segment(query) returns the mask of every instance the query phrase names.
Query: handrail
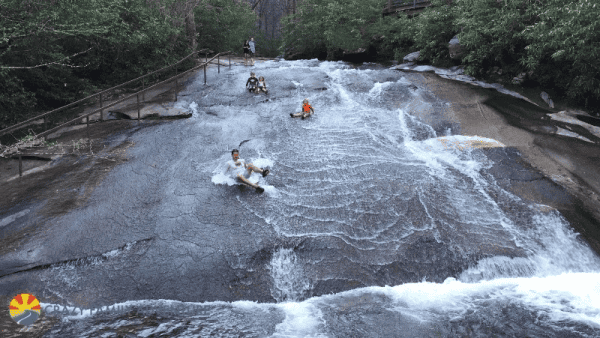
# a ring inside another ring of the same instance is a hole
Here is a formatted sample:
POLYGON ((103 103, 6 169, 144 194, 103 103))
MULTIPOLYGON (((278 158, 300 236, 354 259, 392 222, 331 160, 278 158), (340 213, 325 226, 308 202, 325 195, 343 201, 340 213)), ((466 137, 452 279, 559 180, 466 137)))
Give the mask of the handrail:
POLYGON ((132 80, 91 95, 79 100, 31 118, 25 121, 16 124, 7 128, 0 130, 0 136, 25 126, 48 115, 73 106, 83 102, 87 100, 122 87, 133 82, 138 81, 162 71, 173 67, 181 63, 186 60, 191 56, 196 53, 208 50, 209 49, 202 49, 191 53, 182 59, 175 63, 132 80))
POLYGON ((386 6, 383 11, 388 14, 400 12, 420 9, 432 6, 431 1, 429 0, 388 0, 386 6))
POLYGON ((216 58, 221 55, 232 54, 231 50, 226 52, 218 53, 209 60, 184 72, 174 76, 166 80, 162 81, 135 93, 134 93, 127 97, 121 99, 106 106, 101 107, 97 109, 92 112, 80 116, 56 127, 36 135, 36 137, 41 137, 49 134, 61 128, 69 125, 83 118, 90 116, 99 112, 105 109, 109 108, 122 102, 130 99, 142 93, 162 84, 173 81, 175 79, 181 77, 186 74, 206 65, 207 65, 216 58))

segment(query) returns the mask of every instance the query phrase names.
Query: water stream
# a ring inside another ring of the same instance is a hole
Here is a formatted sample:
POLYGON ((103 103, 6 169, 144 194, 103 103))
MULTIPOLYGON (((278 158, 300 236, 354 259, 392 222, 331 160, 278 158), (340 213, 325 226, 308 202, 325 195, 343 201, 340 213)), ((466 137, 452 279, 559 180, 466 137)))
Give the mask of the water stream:
POLYGON ((492 164, 481 145, 500 147, 498 141, 459 134, 460 128, 445 119, 449 106, 413 84, 408 75, 374 65, 356 68, 344 63, 307 60, 258 63, 253 71, 266 78, 270 96, 248 94, 243 88, 250 68, 234 67, 205 88, 200 77, 189 85, 182 104, 195 112, 189 124, 189 130, 213 130, 220 154, 194 157, 185 164, 210 177, 204 184, 215 191, 229 188, 236 182, 224 172, 230 150, 246 139, 240 148, 242 157, 259 166, 272 168, 266 179, 256 173, 250 178, 266 188, 263 195, 228 189, 226 196, 215 197, 253 218, 230 220, 243 229, 253 222, 283 241, 267 250, 269 258, 260 268, 246 256, 235 263, 235 268, 261 274, 275 302, 234 301, 184 302, 176 300, 130 300, 112 305, 138 310, 135 315, 107 313, 64 316, 65 321, 47 333, 48 337, 82 336, 103 338, 129 328, 139 337, 492 337, 600 337, 600 258, 574 233, 558 211, 527 202, 499 187, 488 170, 492 164), (298 111, 303 99, 308 97, 316 113, 307 120, 291 119, 288 113, 298 111))

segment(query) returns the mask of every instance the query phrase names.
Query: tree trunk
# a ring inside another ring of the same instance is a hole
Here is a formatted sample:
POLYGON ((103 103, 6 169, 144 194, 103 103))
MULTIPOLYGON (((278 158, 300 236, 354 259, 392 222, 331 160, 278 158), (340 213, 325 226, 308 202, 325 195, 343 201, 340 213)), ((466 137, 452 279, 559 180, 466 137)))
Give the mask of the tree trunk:
POLYGON ((196 6, 191 6, 190 10, 189 11, 186 15, 185 17, 186 33, 188 40, 188 44, 192 51, 195 51, 197 47, 196 29, 194 11, 194 7, 196 6))

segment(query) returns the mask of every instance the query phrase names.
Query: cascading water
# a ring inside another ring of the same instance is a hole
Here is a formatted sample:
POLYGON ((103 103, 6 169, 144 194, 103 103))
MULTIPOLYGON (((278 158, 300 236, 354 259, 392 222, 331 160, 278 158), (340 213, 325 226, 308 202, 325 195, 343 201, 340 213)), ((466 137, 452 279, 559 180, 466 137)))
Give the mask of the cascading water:
POLYGON ((304 269, 292 249, 287 249, 281 248, 274 253, 270 263, 269 269, 273 278, 272 293, 273 297, 279 302, 290 301, 298 301, 305 297, 306 291, 310 290, 310 282, 304 276, 304 269))
MULTIPOLYGON (((389 70, 353 69, 341 62, 302 61, 264 62, 253 69, 268 80, 270 97, 249 94, 231 86, 246 81, 247 69, 232 68, 227 81, 219 79, 208 91, 198 82, 188 88, 188 101, 195 113, 190 123, 200 132, 207 130, 235 141, 217 156, 189 161, 194 171, 203 172, 212 179, 201 188, 189 187, 190 191, 211 191, 220 204, 242 209, 249 218, 235 223, 245 232, 253 221, 264 232, 299 243, 294 249, 272 249, 270 260, 247 260, 260 263, 238 263, 235 268, 269 275, 261 280, 277 303, 229 302, 177 303, 182 307, 201 306, 204 312, 187 321, 176 316, 168 316, 140 336, 167 334, 180 337, 195 335, 266 337, 498 337, 600 337, 600 259, 576 237, 558 211, 527 202, 500 188, 488 170, 492 165, 481 147, 503 147, 498 141, 472 136, 454 135, 441 120, 447 105, 411 83, 402 73, 389 70), (223 189, 236 182, 225 174, 223 163, 229 159, 227 151, 250 138, 241 148, 241 157, 272 170, 266 179, 253 174, 252 179, 267 188, 264 195, 223 189), (298 111, 303 99, 308 96, 316 114, 307 120, 291 119, 288 113, 298 111), (206 106, 215 118, 202 118, 206 106), (513 214, 505 212, 511 208, 520 212, 513 214)), ((88 321, 90 336, 104 332, 93 316, 77 320, 88 321)), ((165 304, 148 300, 130 304, 145 304, 158 312, 165 304)), ((64 332, 79 332, 76 327, 63 323, 64 332)), ((116 326, 121 317, 115 317, 108 325, 116 326)), ((60 330, 48 336, 60 336, 60 330)), ((191 137, 189 144, 199 143, 191 137)))

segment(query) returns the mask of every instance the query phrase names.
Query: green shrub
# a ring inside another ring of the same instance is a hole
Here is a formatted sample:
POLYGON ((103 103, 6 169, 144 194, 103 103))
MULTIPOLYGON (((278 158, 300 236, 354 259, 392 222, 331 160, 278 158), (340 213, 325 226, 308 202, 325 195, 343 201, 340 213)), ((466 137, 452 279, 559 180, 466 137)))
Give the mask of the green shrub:
POLYGON ((231 0, 209 0, 196 7, 195 12, 196 27, 198 34, 198 44, 199 48, 208 48, 213 51, 220 52, 231 50, 235 53, 242 53, 243 42, 253 34, 256 18, 256 14, 252 11, 248 2, 231 0))
POLYGON ((522 12, 522 0, 510 0, 504 1, 500 4, 494 0, 458 0, 454 9, 457 13, 454 23, 456 28, 463 29, 458 37, 465 52, 462 62, 466 65, 466 73, 476 76, 481 76, 489 69, 495 66, 501 67, 506 74, 516 75, 522 69, 518 67, 519 60, 524 56, 524 48, 527 43, 521 32, 530 18, 522 12))
POLYGON ((390 59, 402 60, 403 56, 411 52, 415 42, 415 26, 412 20, 402 13, 398 17, 388 16, 384 17, 371 26, 371 33, 375 36, 382 37, 383 40, 379 46, 378 50, 378 54, 381 59, 385 58, 390 59))
POLYGON ((536 22, 526 27, 522 33, 528 44, 525 48, 526 54, 520 63, 535 73, 541 83, 549 85, 553 84, 557 86, 571 99, 575 101, 582 101, 589 97, 600 99, 600 63, 598 59, 600 53, 600 4, 594 1, 578 0, 549 0, 542 4, 533 1, 527 9, 527 15, 539 18, 536 22))
POLYGON ((324 49, 328 52, 328 58, 332 59, 335 54, 342 50, 352 50, 368 47, 372 37, 369 27, 372 22, 376 22, 381 16, 381 12, 384 7, 386 0, 307 0, 298 4, 297 14, 288 16, 282 19, 282 48, 287 54, 308 55, 315 57, 324 49))
POLYGON ((554 88, 558 95, 565 95, 574 102, 582 102, 589 98, 600 99, 600 64, 598 60, 600 53, 600 4, 585 0, 550 0, 542 2, 531 0, 505 0, 500 2, 493 0, 456 0, 454 6, 455 16, 454 27, 463 29, 459 36, 460 42, 466 51, 462 61, 466 66, 466 73, 479 77, 492 67, 497 66, 503 69, 504 75, 510 77, 525 71, 531 71, 533 80, 537 81, 542 87, 554 88))
POLYGON ((414 47, 421 52, 420 60, 430 62, 436 64, 443 60, 449 59, 448 47, 448 43, 453 36, 458 32, 453 24, 456 14, 455 8, 448 5, 446 0, 432 0, 432 7, 427 8, 412 20, 415 44, 414 47))
POLYGON ((4 129, 10 125, 18 122, 22 116, 26 116, 26 114, 32 110, 36 103, 35 95, 31 92, 26 91, 23 87, 23 81, 14 76, 8 76, 6 70, 0 70, 0 129, 4 129))
MULTIPOLYGON (((281 54, 279 50, 282 42, 282 37, 269 37, 263 30, 256 29, 249 35, 253 37, 256 44, 257 54, 264 57, 275 57, 281 54)), ((242 45, 237 48, 240 50, 242 45)))
POLYGON ((13 123, 24 120, 34 111, 47 110, 81 99, 100 88, 121 83, 167 65, 190 53, 181 22, 166 9, 178 7, 178 0, 107 0, 55 1, 3 0, 0 6, 3 14, 0 18, 3 34, 0 38, 0 107, 3 112, 0 123, 13 123))

